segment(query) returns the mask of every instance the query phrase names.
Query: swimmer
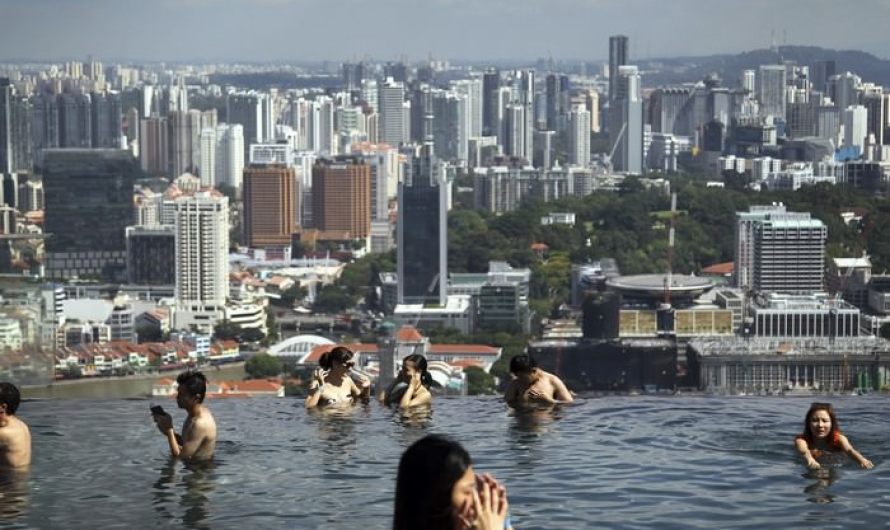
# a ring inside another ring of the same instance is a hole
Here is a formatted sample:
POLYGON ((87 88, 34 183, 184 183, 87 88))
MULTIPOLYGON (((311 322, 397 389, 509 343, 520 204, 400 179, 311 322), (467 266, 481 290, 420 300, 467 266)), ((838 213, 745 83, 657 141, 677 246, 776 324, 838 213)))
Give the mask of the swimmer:
POLYGON ((370 397, 370 380, 364 376, 358 376, 359 382, 358 386, 349 375, 355 364, 353 352, 344 346, 337 346, 322 355, 319 360, 319 368, 316 369, 309 387, 309 393, 304 402, 305 407, 309 409, 320 407, 350 405, 360 401, 367 402, 370 397))
POLYGON ((489 475, 476 475, 469 454, 460 444, 437 435, 430 435, 416 442, 404 452, 400 460, 396 482, 396 491, 393 530, 512 530, 509 515, 506 489, 489 475))
POLYGON ((861 468, 872 469, 874 464, 854 449, 845 435, 841 434, 835 412, 830 403, 813 403, 807 413, 805 420, 804 433, 795 437, 795 447, 805 460, 807 465, 811 469, 821 469, 821 464, 816 460, 827 452, 841 452, 845 453, 855 460, 861 468))
POLYGON ((389 388, 382 392, 378 397, 381 402, 386 405, 396 404, 402 409, 420 406, 429 406, 432 400, 432 396, 429 390, 432 384, 432 377, 427 370, 427 362, 424 356, 417 354, 407 356, 403 359, 401 368, 396 379, 390 384, 389 388))
POLYGON ((31 437, 28 425, 15 415, 21 400, 18 388, 13 384, 3 381, 0 385, 0 467, 9 468, 21 468, 26 467, 30 464, 31 456, 31 437))
POLYGON ((574 400, 572 395, 560 378, 556 376, 538 368, 533 358, 525 353, 513 357, 510 362, 510 371, 514 378, 508 383, 505 392, 505 399, 510 406, 515 408, 523 405, 538 404, 550 405, 560 403, 572 403, 574 400))
POLYGON ((183 425, 181 435, 175 432, 172 422, 172 416, 162 410, 158 411, 152 410, 153 418, 160 432, 167 438, 170 449, 171 456, 188 460, 211 460, 214 454, 217 436, 217 425, 211 412, 203 403, 206 393, 207 378, 199 371, 187 371, 180 374, 177 378, 178 387, 176 398, 178 407, 187 411, 187 417, 183 425))

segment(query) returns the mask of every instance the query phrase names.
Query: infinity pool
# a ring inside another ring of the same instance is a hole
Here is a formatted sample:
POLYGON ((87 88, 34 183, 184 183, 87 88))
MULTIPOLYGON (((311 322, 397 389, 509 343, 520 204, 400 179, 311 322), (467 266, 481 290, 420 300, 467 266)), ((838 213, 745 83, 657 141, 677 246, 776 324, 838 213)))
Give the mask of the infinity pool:
MULTIPOLYGON (((871 396, 834 399, 841 425, 857 448, 876 463, 876 469, 864 472, 847 463, 820 477, 807 472, 791 448, 811 399, 789 398, 674 396, 590 396, 574 406, 533 416, 512 414, 497 398, 439 398, 431 418, 407 418, 374 404, 339 416, 305 411, 297 399, 220 400, 209 403, 221 427, 215 466, 191 470, 168 460, 166 443, 150 421, 147 400, 75 400, 23 402, 19 415, 31 424, 35 459, 29 474, 2 476, 1 528, 270 528, 345 529, 390 527, 396 467, 402 449, 428 433, 445 433, 466 444, 479 470, 490 471, 507 485, 516 530, 603 528, 872 528, 885 525, 890 515, 890 486, 887 397, 871 396)), ((176 410, 175 421, 180 425, 184 414, 176 410)))

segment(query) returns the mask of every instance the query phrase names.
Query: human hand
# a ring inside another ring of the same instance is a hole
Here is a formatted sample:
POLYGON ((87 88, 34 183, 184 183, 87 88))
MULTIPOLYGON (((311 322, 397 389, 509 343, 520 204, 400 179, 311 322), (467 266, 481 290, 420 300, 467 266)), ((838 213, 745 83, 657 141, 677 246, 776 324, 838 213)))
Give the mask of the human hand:
POLYGON ((319 386, 324 384, 327 372, 321 368, 317 368, 313 373, 313 380, 318 383, 319 386))
POLYGON ((412 374, 410 383, 412 387, 418 388, 421 386, 422 382, 421 376, 420 372, 414 372, 416 373, 412 374))
POLYGON ((859 463, 861 468, 866 469, 871 469, 875 466, 874 465, 870 460, 863 458, 859 463))
POLYGON ((165 413, 161 414, 153 414, 153 418, 159 430, 162 434, 166 436, 169 430, 173 429, 172 417, 169 413, 165 413))
POLYGON ((547 402, 548 403, 556 403, 556 400, 537 389, 534 388, 529 390, 527 394, 529 398, 534 400, 547 402))
POLYGON ((807 464, 808 468, 816 470, 821 469, 821 466, 818 461, 817 461, 813 458, 809 458, 807 462, 807 464))
POLYGON ((473 528, 477 530, 503 530, 507 516, 508 506, 506 491, 494 478, 487 474, 477 478, 478 488, 473 493, 473 503, 475 510, 475 519, 473 528))
POLYGON ((357 375, 357 379, 359 388, 363 390, 370 388, 371 384, 371 382, 369 378, 363 375, 357 375))

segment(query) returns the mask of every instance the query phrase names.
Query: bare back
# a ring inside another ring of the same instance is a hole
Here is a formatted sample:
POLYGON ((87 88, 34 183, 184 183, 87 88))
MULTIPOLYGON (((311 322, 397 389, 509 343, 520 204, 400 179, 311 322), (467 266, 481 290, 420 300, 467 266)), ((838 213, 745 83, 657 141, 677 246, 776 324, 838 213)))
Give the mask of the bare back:
POLYGON ((215 446, 217 438, 217 426, 214 418, 210 411, 207 407, 202 406, 198 415, 194 417, 188 417, 184 422, 182 431, 183 445, 183 456, 190 459, 204 460, 208 460, 212 458, 215 450, 215 446))
POLYGON ((18 468, 28 466, 31 460, 31 437, 29 428, 23 421, 12 415, 6 415, 7 424, 0 428, 0 466, 10 468, 18 468))

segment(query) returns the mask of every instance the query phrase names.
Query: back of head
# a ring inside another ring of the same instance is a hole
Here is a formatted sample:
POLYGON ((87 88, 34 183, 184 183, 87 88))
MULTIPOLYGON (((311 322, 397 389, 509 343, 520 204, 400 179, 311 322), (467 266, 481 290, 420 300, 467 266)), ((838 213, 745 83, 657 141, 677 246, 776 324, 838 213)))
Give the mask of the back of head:
POLYGON ((177 378, 177 383, 180 390, 184 389, 191 396, 197 398, 198 402, 203 403, 206 393, 207 378, 199 371, 187 371, 180 374, 177 378))
POLYGON ((2 382, 0 385, 0 404, 6 404, 6 413, 9 414, 14 415, 16 412, 21 400, 19 391, 17 387, 11 383, 7 382, 2 382))
POLYGON ((327 352, 323 353, 319 359, 319 366, 326 370, 330 370, 332 367, 334 362, 344 363, 349 361, 353 358, 354 354, 350 349, 343 346, 337 346, 327 352))
POLYGON ((516 375, 531 372, 537 365, 534 359, 529 354, 519 354, 510 359, 510 372, 516 375))
POLYGON ((433 380, 431 375, 427 369, 427 361, 423 355, 417 354, 413 354, 404 358, 403 361, 408 361, 413 363, 415 367, 421 374, 421 383, 427 388, 431 387, 433 380))
POLYGON ((470 456, 460 444, 438 435, 430 435, 416 442, 404 452, 400 460, 397 479, 394 521, 394 530, 452 530, 454 526, 452 503, 452 491, 455 485, 471 465, 470 456))

